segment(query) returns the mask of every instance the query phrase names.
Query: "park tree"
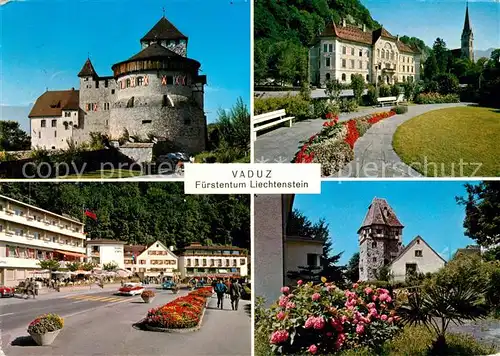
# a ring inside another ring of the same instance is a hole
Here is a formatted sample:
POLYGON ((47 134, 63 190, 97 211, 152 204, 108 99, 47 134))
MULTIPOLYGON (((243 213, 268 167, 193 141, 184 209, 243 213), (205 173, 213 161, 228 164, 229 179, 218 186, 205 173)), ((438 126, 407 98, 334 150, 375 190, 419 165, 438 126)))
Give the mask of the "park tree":
POLYGON ((66 267, 69 271, 74 272, 80 269, 81 263, 77 261, 73 262, 71 262, 66 264, 66 267))
POLYGON ((429 81, 433 79, 439 72, 436 56, 433 51, 431 53, 427 59, 424 66, 424 78, 429 81))
POLYGON ((41 269, 48 270, 54 272, 60 269, 60 265, 59 261, 51 259, 47 260, 41 260, 37 263, 39 264, 41 269))
POLYGON ((345 275, 346 279, 354 283, 358 281, 359 279, 359 263, 360 257, 359 252, 355 252, 349 261, 346 267, 345 271, 345 275))
POLYGON ((446 44, 444 40, 440 38, 437 38, 434 43, 433 48, 433 53, 436 59, 437 67, 437 73, 439 74, 448 73, 448 67, 451 54, 449 50, 446 48, 446 44))
POLYGON ((363 76, 360 74, 356 74, 352 76, 351 81, 351 88, 352 88, 355 99, 359 105, 361 103, 361 99, 365 86, 365 82, 363 76))
POLYGON ((480 245, 486 247, 493 246, 500 243, 500 222, 499 218, 500 204, 500 182, 496 181, 485 181, 478 184, 465 184, 467 195, 466 197, 457 197, 456 199, 459 204, 464 206, 466 215, 463 225, 465 229, 465 235, 476 241, 480 245))
POLYGON ((320 271, 321 277, 325 277, 329 282, 333 282, 338 285, 342 285, 344 281, 344 277, 345 266, 338 266, 339 261, 342 255, 342 252, 335 254, 333 252, 333 246, 332 241, 329 239, 324 242, 323 247, 322 255, 320 259, 320 263, 321 269, 320 271))
POLYGON ((342 90, 342 85, 338 79, 331 79, 326 81, 325 86, 326 86, 325 90, 325 94, 329 97, 330 101, 336 104, 338 104, 340 100, 340 94, 342 90))
POLYGON ((116 271, 114 270, 118 269, 118 264, 116 262, 112 261, 113 262, 105 263, 103 265, 103 270, 108 271, 116 271))
POLYGON ((29 150, 31 145, 30 137, 21 129, 19 123, 15 121, 0 121, 0 150, 5 151, 14 151, 29 150))
POLYGON ((459 82, 457 78, 457 77, 450 73, 444 73, 446 74, 441 74, 436 77, 436 81, 438 84, 438 91, 439 93, 444 95, 449 94, 453 94, 458 93, 459 89, 459 82))

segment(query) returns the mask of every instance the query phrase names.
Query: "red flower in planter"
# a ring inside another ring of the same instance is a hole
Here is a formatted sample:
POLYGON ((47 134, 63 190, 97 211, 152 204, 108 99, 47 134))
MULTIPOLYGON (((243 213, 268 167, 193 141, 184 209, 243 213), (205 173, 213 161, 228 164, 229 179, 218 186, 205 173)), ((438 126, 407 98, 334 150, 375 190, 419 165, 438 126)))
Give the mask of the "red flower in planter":
POLYGON ((357 131, 356 121, 354 120, 350 120, 346 123, 347 129, 347 135, 345 139, 345 142, 349 144, 351 148, 353 148, 355 143, 360 136, 358 130, 357 131))

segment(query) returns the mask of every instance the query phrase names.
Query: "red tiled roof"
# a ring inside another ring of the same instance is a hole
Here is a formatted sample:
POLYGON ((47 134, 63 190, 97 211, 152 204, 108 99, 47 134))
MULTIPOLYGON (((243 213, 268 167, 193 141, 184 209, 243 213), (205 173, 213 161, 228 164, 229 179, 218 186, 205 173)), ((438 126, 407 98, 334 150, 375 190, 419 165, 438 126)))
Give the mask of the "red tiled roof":
POLYGON ((137 256, 139 255, 147 249, 147 246, 143 245, 125 245, 124 248, 124 256, 133 256, 133 255, 137 256))
POLYGON ((381 37, 389 38, 396 41, 397 46, 400 51, 415 53, 420 52, 400 41, 383 27, 373 31, 369 30, 365 31, 361 28, 353 25, 340 26, 333 23, 331 25, 327 25, 323 32, 320 35, 320 37, 337 37, 343 40, 372 45, 381 37))
POLYGON ((363 222, 360 228, 361 228, 373 225, 384 225, 394 227, 404 227, 398 219, 394 211, 389 205, 385 199, 378 198, 374 198, 370 206, 363 222))
POLYGON ((36 101, 28 116, 29 118, 38 117, 55 117, 62 116, 62 110, 79 110, 79 90, 70 89, 72 90, 58 91, 47 91, 40 96, 36 101))

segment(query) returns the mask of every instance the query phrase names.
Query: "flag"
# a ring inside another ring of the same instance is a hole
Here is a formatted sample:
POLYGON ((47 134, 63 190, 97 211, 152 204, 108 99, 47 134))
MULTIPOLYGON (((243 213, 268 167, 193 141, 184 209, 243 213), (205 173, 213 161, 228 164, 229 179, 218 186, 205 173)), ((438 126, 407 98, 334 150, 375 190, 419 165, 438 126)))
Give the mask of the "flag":
POLYGON ((92 219, 97 221, 97 217, 95 213, 89 210, 85 210, 85 215, 91 218, 92 219))

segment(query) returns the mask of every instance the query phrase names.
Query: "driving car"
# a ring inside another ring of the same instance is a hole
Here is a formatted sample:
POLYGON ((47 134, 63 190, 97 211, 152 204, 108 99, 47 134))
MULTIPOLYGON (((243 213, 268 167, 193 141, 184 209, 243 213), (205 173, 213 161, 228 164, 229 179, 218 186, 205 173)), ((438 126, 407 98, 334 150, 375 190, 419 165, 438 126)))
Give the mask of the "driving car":
POLYGON ((140 295, 145 289, 142 283, 126 283, 119 289, 118 294, 124 295, 128 295, 132 296, 136 295, 140 295))
POLYGON ((172 289, 177 286, 176 285, 175 282, 171 280, 169 280, 165 281, 162 285, 162 288, 168 290, 172 289))
POLYGON ((7 297, 13 297, 14 295, 14 288, 4 286, 0 286, 0 295, 2 298, 7 297))

